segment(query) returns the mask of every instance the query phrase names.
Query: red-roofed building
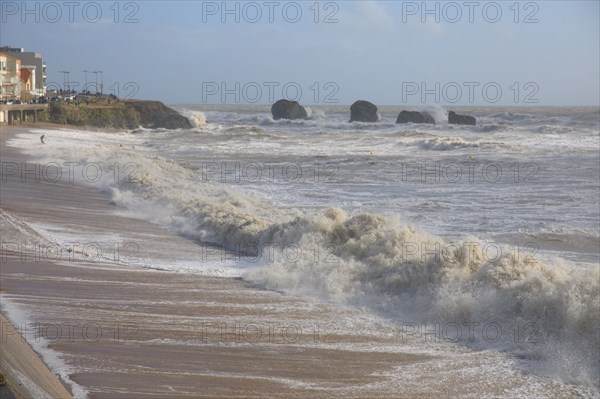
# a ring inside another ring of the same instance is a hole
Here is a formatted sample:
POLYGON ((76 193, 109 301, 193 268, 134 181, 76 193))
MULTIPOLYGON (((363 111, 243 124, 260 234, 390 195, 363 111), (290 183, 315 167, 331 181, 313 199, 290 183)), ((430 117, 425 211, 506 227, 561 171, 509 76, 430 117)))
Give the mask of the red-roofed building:
POLYGON ((21 65, 20 73, 21 89, 21 98, 27 100, 35 97, 36 93, 35 88, 35 66, 29 66, 21 65))

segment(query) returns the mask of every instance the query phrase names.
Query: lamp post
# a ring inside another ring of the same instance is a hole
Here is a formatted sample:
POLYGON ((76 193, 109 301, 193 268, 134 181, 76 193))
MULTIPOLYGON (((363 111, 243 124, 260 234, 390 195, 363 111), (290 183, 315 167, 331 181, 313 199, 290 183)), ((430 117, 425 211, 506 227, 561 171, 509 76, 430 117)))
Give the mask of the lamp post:
POLYGON ((87 75, 89 71, 88 70, 84 70, 81 72, 84 72, 85 76, 85 85, 83 91, 85 92, 87 91, 88 81, 88 77, 87 75))
MULTIPOLYGON (((100 93, 102 96, 103 92, 103 71, 92 71, 96 76, 96 84, 97 86, 97 75, 100 74, 100 93)), ((96 92, 98 91, 96 86, 96 92)))
POLYGON ((69 71, 58 71, 58 72, 63 74, 64 79, 64 83, 63 86, 66 91, 70 90, 69 89, 69 71))
POLYGON ((95 74, 95 91, 97 95, 98 93, 98 81, 97 79, 98 71, 90 71, 95 74))

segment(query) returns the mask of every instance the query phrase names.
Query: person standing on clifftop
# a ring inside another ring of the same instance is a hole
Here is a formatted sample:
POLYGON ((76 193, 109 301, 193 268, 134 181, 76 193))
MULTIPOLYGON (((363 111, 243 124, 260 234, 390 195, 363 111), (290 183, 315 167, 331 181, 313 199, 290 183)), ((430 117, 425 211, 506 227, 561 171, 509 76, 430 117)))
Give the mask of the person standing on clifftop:
POLYGON ((40 140, 42 144, 45 144, 44 140, 45 136, 46 135, 42 135, 41 137, 40 135, 40 140))

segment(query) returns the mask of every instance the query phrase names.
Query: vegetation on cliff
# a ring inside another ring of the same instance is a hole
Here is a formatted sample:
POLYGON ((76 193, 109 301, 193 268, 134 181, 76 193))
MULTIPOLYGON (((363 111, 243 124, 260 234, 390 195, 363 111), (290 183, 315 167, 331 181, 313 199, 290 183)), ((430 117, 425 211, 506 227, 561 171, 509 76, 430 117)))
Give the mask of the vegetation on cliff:
POLYGON ((158 101, 126 100, 109 102, 97 101, 93 103, 82 103, 78 105, 74 102, 50 102, 47 112, 42 113, 41 120, 56 123, 68 125, 91 127, 122 129, 134 129, 139 127, 176 129, 181 128, 191 128, 192 126, 189 120, 180 114, 158 101))

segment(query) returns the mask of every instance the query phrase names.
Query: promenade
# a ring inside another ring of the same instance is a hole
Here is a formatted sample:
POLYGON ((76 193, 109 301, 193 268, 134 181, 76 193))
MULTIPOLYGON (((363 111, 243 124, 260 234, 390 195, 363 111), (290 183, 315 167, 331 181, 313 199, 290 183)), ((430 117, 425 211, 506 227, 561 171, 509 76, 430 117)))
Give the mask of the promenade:
POLYGON ((7 123, 12 125, 21 124, 24 122, 37 122, 38 118, 38 113, 47 109, 48 105, 46 104, 14 104, 10 105, 2 104, 0 107, 0 123, 7 123))

